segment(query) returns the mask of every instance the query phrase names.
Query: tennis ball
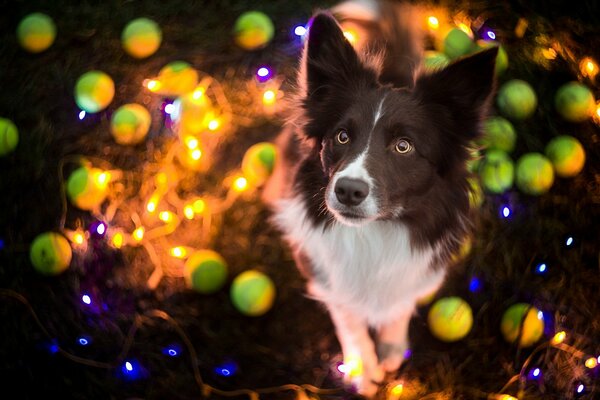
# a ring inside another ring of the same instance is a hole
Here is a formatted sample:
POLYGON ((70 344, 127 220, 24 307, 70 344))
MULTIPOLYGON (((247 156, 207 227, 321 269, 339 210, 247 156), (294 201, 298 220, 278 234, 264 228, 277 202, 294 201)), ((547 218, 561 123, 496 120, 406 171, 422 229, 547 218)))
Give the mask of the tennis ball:
POLYGON ((212 109, 212 103, 205 93, 199 90, 180 96, 173 102, 174 110, 170 117, 179 124, 179 130, 182 137, 189 134, 193 135, 198 134, 207 129, 209 123, 213 116, 212 109))
POLYGON ((242 171, 244 176, 255 185, 260 185, 266 181, 273 171, 276 155, 276 148, 272 143, 266 142, 253 144, 246 152, 242 161, 242 171))
POLYGON ((67 194, 71 203, 77 207, 84 210, 91 210, 101 204, 106 197, 108 190, 108 177, 106 173, 97 168, 82 166, 71 173, 67 181, 67 194))
POLYGON ((595 110, 595 101, 593 93, 588 87, 581 83, 576 81, 573 81, 565 84, 559 88, 555 96, 555 107, 559 114, 565 119, 572 122, 581 122, 586 120, 592 116, 595 110))
POLYGON ((496 42, 492 41, 481 40, 477 42, 477 44, 479 49, 485 49, 490 48, 495 46, 498 47, 498 52, 495 64, 495 73, 497 77, 504 73, 507 68, 509 63, 508 59, 508 55, 506 51, 503 46, 496 42))
POLYGON ((145 58, 155 53, 160 46, 162 39, 162 33, 158 24, 153 20, 146 18, 138 18, 129 22, 125 27, 122 32, 121 38, 123 47, 126 52, 133 57, 141 59, 145 58))
POLYGON ((241 313, 251 316, 260 316, 267 312, 271 307, 273 303, 275 295, 275 287, 271 279, 266 275, 256 270, 249 270, 242 273, 235 278, 232 284, 230 292, 230 296, 233 304, 241 313))
POLYGON ((17 37, 20 45, 26 50, 32 53, 38 53, 44 51, 52 45, 56 36, 56 27, 51 17, 45 14, 36 12, 28 15, 22 19, 17 28, 17 37))
POLYGON ((87 72, 80 76, 75 85, 75 100, 78 106, 83 110, 90 113, 95 113, 104 109, 110 104, 113 99, 115 91, 114 83, 110 76, 103 72, 95 70, 87 72))
POLYGON ((423 60, 423 64, 426 70, 434 70, 441 69, 445 67, 450 63, 450 59, 444 53, 436 51, 430 50, 424 51, 423 60))
POLYGON ((0 157, 4 156, 13 151, 16 147, 18 143, 19 139, 18 130, 12 121, 0 117, 0 157))
POLYGON ((516 120, 521 120, 527 118, 533 114, 537 106, 537 97, 532 87, 527 82, 517 79, 513 79, 503 84, 499 90, 496 101, 501 112, 509 118, 516 120))
POLYGON ((501 331, 506 341, 511 343, 515 343, 521 330, 521 336, 519 342, 520 347, 528 347, 532 345, 540 339, 544 330, 544 323, 543 314, 539 310, 527 303, 516 303, 508 308, 502 316, 501 325, 501 331))
POLYGON ((489 150, 479 166, 479 172, 482 184, 487 191, 498 194, 504 192, 512 187, 514 179, 514 166, 510 157, 506 152, 499 150, 489 150))
POLYGON ((235 22, 233 32, 236 43, 241 47, 247 50, 255 50, 265 47, 272 38, 274 34, 274 27, 270 18, 265 14, 259 11, 248 11, 239 16, 235 22))
POLYGON ((562 135, 551 140, 547 145, 545 149, 545 154, 551 162, 557 175, 563 177, 572 177, 578 174, 582 169, 584 165, 586 157, 584 149, 581 143, 574 137, 566 135, 562 135))
POLYGON ((216 292, 224 285, 227 277, 228 267, 226 262, 221 255, 214 251, 210 250, 199 250, 192 254, 185 263, 184 275, 188 286, 201 293, 208 294, 216 292))
POLYGON ((504 151, 508 153, 512 152, 514 150, 516 139, 516 133, 512 124, 507 119, 497 116, 488 119, 484 122, 483 129, 484 135, 480 141, 481 145, 489 149, 496 149, 504 151))
POLYGON ((142 105, 133 103, 126 104, 118 108, 113 114, 111 118, 111 132, 116 142, 125 145, 133 145, 142 142, 147 135, 151 122, 151 116, 148 110, 142 105))
POLYGON ((459 297, 454 296, 442 298, 436 301, 430 309, 428 315, 428 321, 429 327, 433 335, 439 339, 446 342, 452 342, 457 341, 465 337, 469 332, 472 326, 473 321, 472 310, 468 303, 459 297))
POLYGON ((518 160, 516 167, 516 184, 518 188, 526 194, 534 195, 538 195, 548 192, 554 181, 554 174, 552 164, 546 157, 539 153, 527 153, 518 160))
POLYGON ((65 271, 71 262, 72 254, 71 246, 65 237, 60 234, 53 232, 47 232, 39 235, 35 238, 30 247, 30 259, 35 269, 39 272, 45 275, 57 275, 65 271))
POLYGON ((443 47, 443 51, 450 59, 454 59, 461 56, 465 55, 471 52, 474 46, 474 44, 470 36, 462 30, 457 28, 452 28, 444 38, 443 47))
POLYGON ((198 84, 199 78, 199 73, 186 62, 182 61, 174 61, 167 64, 160 70, 157 78, 160 84, 159 88, 155 91, 159 94, 172 97, 181 96, 193 91, 198 84))

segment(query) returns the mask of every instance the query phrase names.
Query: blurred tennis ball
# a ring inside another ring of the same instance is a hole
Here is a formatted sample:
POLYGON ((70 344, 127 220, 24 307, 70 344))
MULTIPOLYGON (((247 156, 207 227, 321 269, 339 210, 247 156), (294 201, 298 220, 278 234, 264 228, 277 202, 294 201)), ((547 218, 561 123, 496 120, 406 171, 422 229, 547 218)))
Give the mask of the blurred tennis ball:
POLYGON ((276 148, 272 143, 266 142, 262 142, 252 145, 246 152, 242 161, 242 171, 244 176, 255 185, 258 186, 264 183, 272 173, 274 166, 276 154, 276 148))
POLYGON ((8 119, 2 118, 0 116, 0 157, 4 156, 13 151, 16 147, 18 143, 19 139, 18 129, 13 122, 8 119))
POLYGON ((544 330, 544 323, 543 314, 539 310, 527 303, 518 303, 509 307, 502 316, 501 325, 501 331, 506 341, 510 343, 515 343, 520 334, 519 345, 522 347, 528 347, 532 345, 540 339, 544 330))
POLYGON ((56 35, 56 27, 52 18, 45 14, 37 12, 27 15, 22 19, 17 28, 17 37, 20 45, 26 50, 32 53, 38 53, 43 51, 50 47, 54 42, 56 35))
POLYGON ((236 43, 241 47, 247 50, 255 50, 265 47, 272 39, 274 35, 274 26, 270 18, 265 14, 259 11, 247 11, 239 16, 235 22, 233 32, 236 43))
POLYGON ((551 140, 547 145, 545 149, 545 154, 551 162, 557 175, 561 177, 572 177, 576 175, 582 170, 585 163, 586 157, 585 151, 581 143, 574 137, 567 135, 561 135, 551 140))
POLYGON ((144 140, 149 130, 151 122, 151 116, 148 110, 142 105, 133 103, 126 104, 118 108, 113 114, 111 118, 111 133, 117 143, 125 145, 134 145, 139 143, 144 140))
POLYGON ((555 96, 555 107, 559 114, 565 119, 572 122, 581 122, 586 120, 594 114, 596 107, 594 96, 591 90, 587 86, 577 81, 573 81, 565 84, 559 88, 555 96))
POLYGON ((503 84, 500 88, 497 95, 496 102, 501 112, 509 118, 515 120, 522 120, 531 116, 537 108, 537 96, 530 84, 522 80, 514 79, 503 84))
POLYGON ((552 163, 546 157, 539 153, 527 153, 520 157, 516 166, 516 185, 524 193, 532 195, 538 195, 548 192, 554 181, 554 173, 552 163))
POLYGON ((473 321, 472 310, 468 303, 461 298, 456 296, 442 298, 436 301, 430 309, 428 315, 428 321, 429 327, 433 335, 439 339, 446 342, 452 342, 457 341, 465 337, 471 329, 473 321))
POLYGON ((489 192, 498 194, 503 193, 512 187, 514 179, 514 165, 512 160, 508 154, 501 150, 489 150, 479 166, 479 174, 483 187, 489 192))
POLYGON ((231 287, 230 294, 232 302, 236 308, 242 313, 249 316, 259 316, 265 314, 272 306, 275 296, 275 287, 271 279, 266 275, 256 270, 249 270, 242 273, 235 278, 231 287))
POLYGON ((213 293, 222 288, 225 283, 227 277, 228 269, 227 263, 221 255, 214 251, 205 249, 194 252, 185 263, 185 278, 188 286, 201 293, 208 294, 213 293))
POLYGON ((69 267, 72 256, 71 246, 65 237, 60 234, 53 232, 46 232, 37 236, 32 243, 30 247, 30 259, 35 269, 39 272, 45 275, 57 275, 63 272, 69 267))
POLYGON ((79 77, 76 83, 74 93, 76 102, 80 109, 90 113, 95 113, 104 109, 110 104, 113 99, 115 91, 114 83, 111 77, 102 71, 93 70, 85 73, 79 77))
POLYGON ((158 24, 153 20, 146 18, 138 18, 129 22, 122 31, 121 39, 124 50, 133 57, 140 59, 148 57, 156 52, 160 46, 162 39, 162 32, 158 24))
POLYGON ((71 203, 77 207, 84 210, 91 210, 100 205, 106 198, 108 190, 109 177, 107 173, 97 168, 93 168, 85 166, 82 166, 71 173, 68 179, 66 188, 68 197, 71 203))

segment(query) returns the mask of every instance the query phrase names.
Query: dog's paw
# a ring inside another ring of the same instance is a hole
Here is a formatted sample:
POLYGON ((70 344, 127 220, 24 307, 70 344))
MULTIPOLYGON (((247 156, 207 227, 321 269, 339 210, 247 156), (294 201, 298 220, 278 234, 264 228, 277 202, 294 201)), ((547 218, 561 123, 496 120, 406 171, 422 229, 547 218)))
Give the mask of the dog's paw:
POLYGON ((363 364, 361 360, 353 360, 344 364, 346 368, 343 378, 344 384, 351 390, 366 398, 371 398, 375 396, 379 388, 384 381, 385 377, 385 372, 381 365, 374 363, 371 365, 363 364))
POLYGON ((377 348, 377 352, 379 360, 379 364, 385 372, 394 372, 400 368, 405 359, 406 352, 409 347, 404 343, 378 343, 377 348))

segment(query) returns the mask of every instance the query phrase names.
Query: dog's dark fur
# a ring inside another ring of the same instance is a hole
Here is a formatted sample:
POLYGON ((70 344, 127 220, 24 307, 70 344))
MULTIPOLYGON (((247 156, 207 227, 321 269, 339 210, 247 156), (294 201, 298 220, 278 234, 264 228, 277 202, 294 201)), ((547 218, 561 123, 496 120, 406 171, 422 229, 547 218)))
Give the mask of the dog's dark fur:
POLYGON ((295 254, 297 263, 309 281, 309 292, 326 305, 331 313, 346 362, 361 365, 361 372, 346 374, 362 394, 372 396, 385 371, 392 371, 400 367, 407 344, 408 324, 418 298, 436 290, 442 284, 449 261, 471 227, 467 165, 469 144, 480 135, 480 125, 494 87, 494 66, 497 49, 490 49, 457 61, 442 70, 424 74, 418 70, 418 52, 405 37, 388 37, 408 33, 388 18, 402 12, 395 9, 381 25, 378 20, 370 21, 372 36, 368 46, 388 50, 386 55, 377 50, 374 56, 359 54, 345 38, 336 19, 329 12, 319 12, 312 19, 298 77, 299 101, 279 139, 280 152, 275 172, 264 193, 274 212, 274 221, 284 233, 295 254), (376 330, 376 341, 372 342, 369 327, 376 330), (401 68, 392 60, 409 60, 401 68))

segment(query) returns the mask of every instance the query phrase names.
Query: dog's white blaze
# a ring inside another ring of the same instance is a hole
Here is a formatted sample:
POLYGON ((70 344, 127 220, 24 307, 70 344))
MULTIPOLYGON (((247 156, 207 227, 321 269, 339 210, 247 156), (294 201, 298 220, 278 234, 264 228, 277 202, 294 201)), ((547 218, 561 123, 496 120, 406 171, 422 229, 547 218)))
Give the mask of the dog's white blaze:
POLYGON ((422 251, 417 251, 411 248, 408 228, 397 222, 373 221, 358 227, 349 226, 334 222, 330 227, 315 226, 308 220, 305 204, 300 198, 279 200, 276 207, 275 221, 285 233, 288 240, 303 251, 311 261, 317 277, 311 284, 311 293, 318 299, 326 303, 351 309, 366 320, 373 326, 379 326, 395 319, 409 308, 413 310, 416 300, 436 291, 444 280, 445 269, 433 270, 429 267, 436 254, 435 248, 429 248, 422 251))

